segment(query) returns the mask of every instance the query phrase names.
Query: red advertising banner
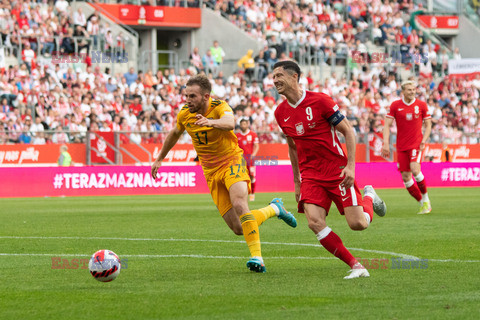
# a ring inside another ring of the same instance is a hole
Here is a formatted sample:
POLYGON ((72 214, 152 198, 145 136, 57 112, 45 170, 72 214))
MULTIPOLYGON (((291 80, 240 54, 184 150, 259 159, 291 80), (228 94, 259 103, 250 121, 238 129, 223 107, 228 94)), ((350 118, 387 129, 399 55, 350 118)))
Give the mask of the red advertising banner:
POLYGON ((457 16, 430 15, 419 15, 415 17, 420 21, 420 23, 427 28, 436 29, 459 29, 459 17, 457 16))
POLYGON ((163 27, 176 27, 183 28, 187 27, 194 28, 201 28, 201 8, 195 8, 174 7, 152 6, 144 6, 132 5, 112 4, 98 3, 95 5, 99 6, 113 16, 119 19, 123 24, 132 25, 139 25, 163 27))
MULTIPOLYGON (((27 144, 13 144, 9 145, 0 145, 0 166, 36 165, 37 164, 56 164, 60 155, 60 144, 33 145, 27 144)), ((75 163, 85 164, 86 156, 86 148, 85 144, 68 144, 68 151, 72 157, 72 161, 75 163)))
MULTIPOLYGON (((56 165, 60 152, 60 144, 33 145, 17 144, 10 145, 0 145, 0 166, 51 165, 56 165)), ((131 165, 136 164, 136 160, 131 157, 129 153, 142 162, 147 163, 154 160, 161 150, 162 144, 142 144, 143 149, 134 144, 123 144, 120 146, 128 152, 122 152, 123 165, 131 165)), ((449 145, 452 162, 480 162, 480 144, 467 144, 455 145, 449 145)), ((192 163, 197 155, 192 144, 176 144, 167 156, 164 162, 180 164, 192 163)), ((261 144, 257 156, 258 160, 269 160, 288 161, 288 146, 284 144, 261 144)), ((68 150, 75 164, 86 165, 86 148, 84 144, 68 144, 68 150)), ((440 162, 442 150, 441 144, 427 144, 424 154, 425 161, 440 162)), ((379 155, 381 147, 379 138, 370 140, 370 162, 382 162, 386 161, 379 155)), ((107 154, 109 159, 114 163, 114 153, 108 146, 97 139, 92 143, 92 147, 107 154)), ((356 162, 366 162, 366 144, 356 144, 356 162)), ((106 161, 94 152, 92 152, 92 163, 106 163, 106 161)), ((109 143, 113 144, 113 139, 104 137, 109 143)))
POLYGON ((156 21, 162 21, 165 15, 164 8, 165 7, 136 6, 138 5, 119 5, 119 13, 120 19, 125 20, 137 20, 139 24, 145 24, 148 20, 149 22, 156 21))
MULTIPOLYGON (((0 175, 2 179, 0 186, 0 198, 11 197, 77 196, 176 194, 210 193, 200 166, 162 166, 159 171, 157 179, 151 178, 149 166, 85 166, 83 167, 51 167, 37 168, 33 167, 11 168, 0 168, 0 175)), ((429 187, 480 187, 480 163, 424 163, 421 170, 427 178, 429 187)), ((358 163, 356 167, 356 180, 359 186, 371 184, 378 188, 404 188, 401 176, 396 167, 396 163, 358 163)), ((292 170, 290 165, 257 166, 257 178, 256 187, 258 192, 294 192, 294 187, 292 170)))
POLYGON ((114 132, 96 132, 90 134, 91 148, 91 152, 90 154, 91 158, 91 162, 95 164, 107 164, 109 163, 106 159, 110 160, 113 163, 115 163, 115 150, 110 146, 114 146, 114 132))
MULTIPOLYGON (((480 145, 478 144, 474 145, 470 144, 460 145, 449 145, 450 155, 450 162, 480 162, 480 145)), ((441 144, 427 144, 424 153, 424 158, 430 158, 431 156, 433 162, 440 162, 443 148, 441 144)))

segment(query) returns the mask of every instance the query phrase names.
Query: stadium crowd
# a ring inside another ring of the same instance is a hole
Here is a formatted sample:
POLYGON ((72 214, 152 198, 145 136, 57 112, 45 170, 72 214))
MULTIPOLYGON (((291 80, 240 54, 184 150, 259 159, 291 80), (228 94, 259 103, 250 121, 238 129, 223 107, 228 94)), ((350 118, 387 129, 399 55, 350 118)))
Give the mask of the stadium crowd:
MULTIPOLYGON (((430 142, 478 143, 480 130, 479 105, 480 77, 459 79, 442 76, 448 59, 435 45, 411 28, 404 14, 417 10, 412 1, 352 1, 346 8, 348 15, 341 15, 336 2, 328 1, 273 2, 261 1, 213 2, 215 9, 226 13, 231 21, 262 41, 264 49, 248 63, 261 67, 257 78, 248 73, 248 64, 239 64, 239 70, 231 75, 223 75, 222 60, 227 55, 217 42, 203 56, 195 48, 191 55, 191 67, 185 70, 136 70, 132 68, 124 74, 112 74, 108 68, 104 70, 87 62, 86 69, 65 63, 53 64, 37 64, 36 49, 46 56, 57 50, 70 54, 68 38, 74 33, 91 36, 93 42, 100 35, 109 37, 106 45, 115 45, 107 23, 101 23, 97 13, 87 18, 81 11, 71 12, 67 1, 59 0, 55 4, 24 2, 3 2, 0 13, 0 26, 3 42, 14 46, 15 34, 21 34, 24 42, 22 57, 23 63, 2 69, 0 75, 0 120, 4 130, 0 132, 0 143, 58 143, 83 141, 88 130, 122 131, 121 140, 125 143, 162 143, 165 133, 173 127, 176 115, 184 102, 183 87, 191 73, 207 71, 213 86, 212 95, 216 98, 227 100, 235 111, 237 122, 246 117, 263 143, 285 142, 274 119, 273 113, 281 98, 274 89, 271 66, 277 61, 296 57, 286 55, 287 45, 303 48, 317 47, 326 59, 339 53, 333 49, 345 44, 348 53, 354 51, 366 52, 365 42, 368 37, 368 24, 373 22, 373 35, 378 46, 401 42, 399 63, 403 65, 419 65, 417 97, 426 101, 432 114, 434 125, 430 142), (50 39, 58 35, 63 37, 59 49, 50 39), (429 57, 424 61, 414 61, 415 53, 429 57), (46 38, 33 37, 30 32, 36 32, 46 38), (62 130, 69 130, 73 134, 66 134, 62 130), (55 131, 51 135, 44 131, 55 131)), ((316 80, 311 71, 301 76, 300 83, 305 89, 325 92, 334 98, 359 135, 371 132, 381 132, 385 115, 391 102, 400 98, 400 80, 398 74, 386 71, 386 63, 362 63, 355 64, 350 78, 333 73, 323 81, 316 80)), ((189 142, 188 134, 179 142, 189 142)), ((90 42, 82 43, 88 52, 90 42)))

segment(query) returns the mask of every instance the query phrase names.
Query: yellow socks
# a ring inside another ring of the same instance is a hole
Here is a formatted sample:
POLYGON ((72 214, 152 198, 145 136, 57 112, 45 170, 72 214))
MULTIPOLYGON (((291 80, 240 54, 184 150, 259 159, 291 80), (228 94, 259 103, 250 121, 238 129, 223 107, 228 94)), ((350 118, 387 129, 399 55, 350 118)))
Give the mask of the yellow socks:
POLYGON ((257 210, 252 210, 251 213, 255 218, 257 222, 258 226, 259 226, 265 221, 272 217, 276 216, 276 214, 274 208, 270 205, 269 205, 265 207, 257 210))
POLYGON ((276 216, 275 209, 270 205, 265 207, 257 210, 252 210, 251 213, 247 213, 240 216, 240 220, 242 227, 244 236, 252 257, 261 257, 261 247, 259 233, 259 227, 263 222, 272 217, 276 216))
POLYGON ((244 236, 252 257, 261 257, 261 247, 260 242, 259 231, 257 221, 255 217, 252 213, 247 213, 240 216, 240 220, 243 231, 244 236))

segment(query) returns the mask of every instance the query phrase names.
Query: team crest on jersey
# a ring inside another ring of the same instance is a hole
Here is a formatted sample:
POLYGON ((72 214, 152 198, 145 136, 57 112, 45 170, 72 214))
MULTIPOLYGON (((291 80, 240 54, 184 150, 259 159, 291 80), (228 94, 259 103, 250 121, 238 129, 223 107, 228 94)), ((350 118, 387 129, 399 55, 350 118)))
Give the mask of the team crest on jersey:
POLYGON ((252 136, 248 135, 247 137, 247 141, 250 141, 248 142, 252 141, 252 136))
POLYGON ((412 120, 413 116, 412 113, 407 113, 406 116, 407 121, 408 120, 412 120))
POLYGON ((299 135, 303 135, 305 131, 304 132, 304 127, 302 122, 298 123, 295 125, 297 134, 299 135))

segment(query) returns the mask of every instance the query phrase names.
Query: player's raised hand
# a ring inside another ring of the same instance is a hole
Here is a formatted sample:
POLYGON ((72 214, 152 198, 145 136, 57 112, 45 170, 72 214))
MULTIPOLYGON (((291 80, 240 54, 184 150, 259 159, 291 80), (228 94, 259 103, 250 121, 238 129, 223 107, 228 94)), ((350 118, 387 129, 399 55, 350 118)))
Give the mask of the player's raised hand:
POLYGON ((163 162, 157 159, 152 165, 151 172, 152 178, 155 179, 157 178, 157 174, 158 170, 160 167, 162 163, 163 162))
POLYGON ((355 177, 355 173, 354 166, 352 169, 352 167, 347 165, 342 171, 340 175, 340 178, 344 177, 344 179, 341 183, 340 186, 344 187, 346 189, 350 188, 353 185, 355 177))
POLYGON ((390 151, 389 146, 388 144, 384 144, 382 148, 381 153, 382 157, 387 158, 391 157, 390 156, 390 151))
POLYGON ((203 116, 204 115, 198 114, 195 116, 197 119, 198 120, 194 123, 195 125, 204 126, 211 127, 210 120, 203 116))

